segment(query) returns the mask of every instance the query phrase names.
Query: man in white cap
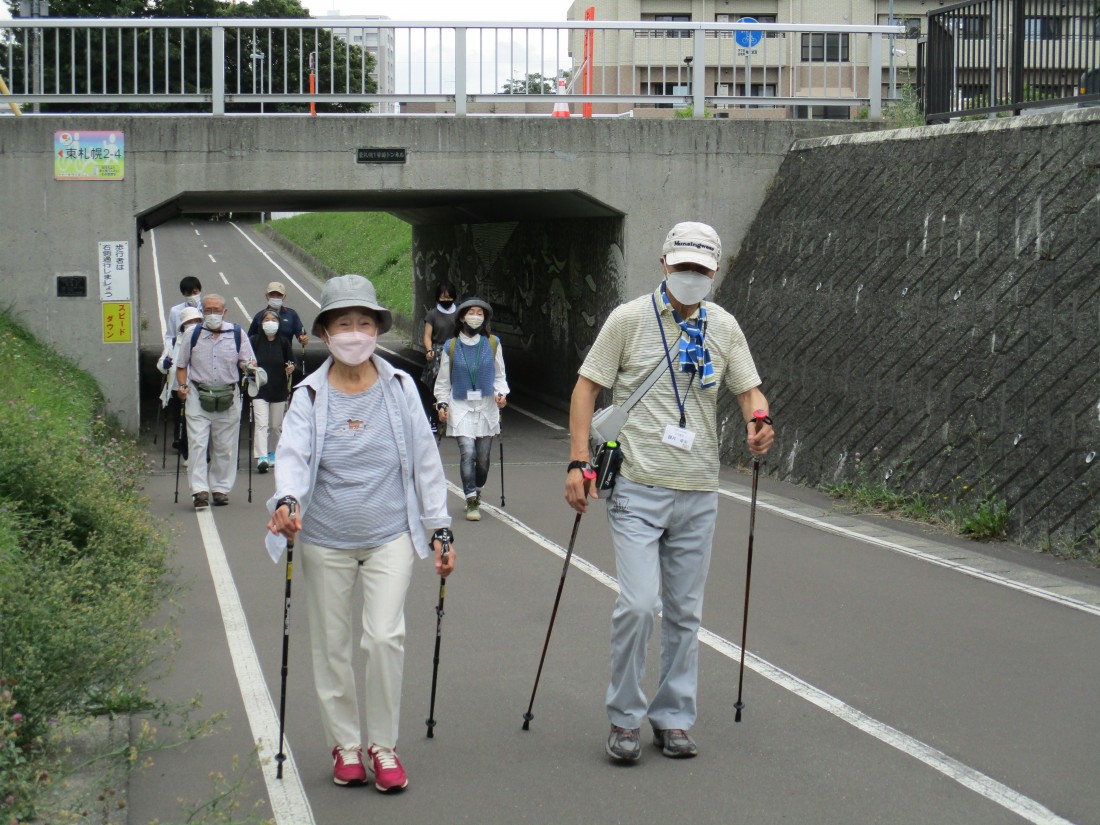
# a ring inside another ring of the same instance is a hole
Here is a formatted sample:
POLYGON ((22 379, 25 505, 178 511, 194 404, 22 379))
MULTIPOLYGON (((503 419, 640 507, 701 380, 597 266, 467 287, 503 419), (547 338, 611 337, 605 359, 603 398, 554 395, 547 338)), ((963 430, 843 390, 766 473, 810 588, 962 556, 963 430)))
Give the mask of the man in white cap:
POLYGON ((309 337, 297 312, 285 304, 286 288, 281 282, 273 281, 267 285, 265 296, 267 303, 265 307, 255 314, 248 329, 247 334, 249 338, 262 333, 263 316, 270 309, 276 311, 279 316, 279 329, 276 336, 284 338, 293 345, 295 337, 303 348, 306 345, 309 337))
POLYGON ((640 727, 648 717, 656 744, 666 757, 693 758, 699 751, 689 732, 696 719, 698 632, 717 513, 719 466, 716 403, 719 386, 723 381, 736 398, 745 424, 748 449, 755 455, 765 455, 774 438, 768 407, 746 340, 733 315, 707 300, 721 256, 721 242, 713 227, 693 221, 675 225, 665 240, 660 261, 662 281, 654 291, 616 308, 609 316, 580 369, 570 408, 571 461, 566 474, 565 499, 577 512, 585 513, 589 497, 597 498, 589 451, 589 436, 596 398, 603 389, 612 389, 615 404, 621 404, 660 366, 659 379, 629 411, 618 437, 623 462, 607 505, 620 591, 612 617, 611 678, 605 700, 611 727, 605 750, 616 762, 631 763, 641 756, 640 727), (662 645, 658 689, 649 701, 641 684, 647 649, 658 609, 662 611, 662 645))

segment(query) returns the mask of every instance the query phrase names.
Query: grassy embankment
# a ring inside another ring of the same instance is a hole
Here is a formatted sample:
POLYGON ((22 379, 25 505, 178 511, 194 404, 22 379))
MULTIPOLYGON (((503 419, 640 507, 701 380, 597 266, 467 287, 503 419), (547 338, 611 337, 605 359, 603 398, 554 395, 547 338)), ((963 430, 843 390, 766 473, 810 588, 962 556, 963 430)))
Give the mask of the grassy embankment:
POLYGON ((410 317, 412 308, 411 226, 385 212, 334 213, 310 213, 270 222, 274 230, 312 255, 337 273, 359 273, 370 279, 376 288, 380 304, 406 317, 410 317))
POLYGON ((141 677, 164 650, 165 632, 149 625, 168 595, 167 568, 168 539, 152 522, 140 489, 144 458, 116 424, 102 416, 103 397, 93 378, 35 340, 27 331, 0 313, 0 459, 0 822, 21 822, 31 817, 63 767, 54 746, 67 727, 90 715, 149 707, 141 677))

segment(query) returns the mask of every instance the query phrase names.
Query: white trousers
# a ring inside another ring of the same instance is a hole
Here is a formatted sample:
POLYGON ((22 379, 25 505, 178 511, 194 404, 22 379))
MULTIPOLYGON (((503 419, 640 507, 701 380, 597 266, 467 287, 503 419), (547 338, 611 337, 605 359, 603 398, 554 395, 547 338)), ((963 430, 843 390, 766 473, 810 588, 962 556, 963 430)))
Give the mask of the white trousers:
POLYGON ((405 630, 404 604, 412 573, 415 552, 408 533, 386 544, 359 550, 337 550, 309 544, 302 544, 301 570, 305 581, 315 684, 328 748, 376 745, 394 749, 397 743, 403 670, 405 630), (357 581, 363 593, 362 632, 359 643, 365 659, 364 710, 367 737, 365 744, 361 736, 358 697, 353 666, 353 597, 357 581))
POLYGON ((273 452, 281 431, 286 402, 268 402, 257 398, 252 400, 254 423, 254 438, 253 457, 257 459, 265 458, 269 452, 273 452), (273 437, 269 445, 269 436, 273 437))
POLYGON ((197 391, 193 386, 187 393, 185 405, 188 437, 188 475, 191 494, 205 491, 229 493, 235 482, 237 470, 237 449, 240 430, 242 409, 239 389, 236 393, 233 405, 225 412, 209 412, 202 410, 197 391), (209 466, 206 459, 208 445, 210 453, 209 466))

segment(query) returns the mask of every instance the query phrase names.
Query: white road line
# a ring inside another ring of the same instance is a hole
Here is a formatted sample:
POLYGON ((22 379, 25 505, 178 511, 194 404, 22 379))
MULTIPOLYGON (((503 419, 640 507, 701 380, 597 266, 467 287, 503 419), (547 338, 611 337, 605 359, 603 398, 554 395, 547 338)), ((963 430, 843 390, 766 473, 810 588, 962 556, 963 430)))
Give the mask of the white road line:
MULTIPOLYGON (((984 571, 948 558, 944 558, 889 540, 867 535, 762 501, 758 497, 757 506, 761 509, 771 511, 785 518, 826 532, 888 549, 895 552, 988 582, 1002 586, 1096 616, 1100 616, 1100 607, 1044 588, 1017 581, 1002 575, 984 571)), ((751 500, 750 496, 719 488, 720 495, 748 504, 751 500)))
POLYGON ((156 239, 155 230, 150 230, 151 248, 159 318, 161 331, 161 341, 165 339, 167 332, 167 325, 165 313, 156 243, 156 239))
POLYGON ((310 301, 317 307, 320 308, 320 303, 285 270, 275 261, 267 251, 262 248, 243 230, 234 222, 231 222, 231 225, 250 243, 292 284, 310 301))
MULTIPOLYGON (((238 297, 234 296, 233 299, 239 308, 242 314, 242 318, 246 319, 250 324, 251 320, 251 317, 248 311, 241 301, 238 297)), ((242 324, 240 325, 247 331, 248 327, 242 324)))
POLYGON ((214 263, 218 263, 217 262, 213 255, 209 253, 208 252, 208 256, 210 260, 214 263))
POLYGON ((220 277, 225 285, 229 285, 229 282, 224 273, 225 272, 218 271, 219 277, 220 277))
MULTIPOLYGON (((1073 825, 1070 821, 1059 816, 1045 806, 934 748, 852 707, 835 697, 746 650, 746 667, 779 686, 824 710, 844 722, 919 761, 941 774, 1035 825, 1073 825)), ((533 542, 564 559, 567 553, 565 549, 502 510, 483 503, 481 508, 533 542)), ((740 661, 741 647, 704 628, 699 628, 700 641, 733 661, 740 661)), ((615 593, 619 592, 617 580, 574 552, 571 564, 615 593)), ((452 493, 464 500, 462 488, 447 482, 452 493)))
POLYGON ((263 762, 262 770, 274 819, 277 825, 311 825, 315 820, 288 742, 284 743, 283 779, 276 778, 277 767, 274 758, 279 748, 279 726, 275 705, 266 685, 247 621, 212 513, 207 509, 196 511, 197 518, 222 616, 232 661, 253 736, 258 746, 258 754, 263 762))
POLYGON ((197 227, 193 228, 193 230, 196 235, 196 236, 200 236, 200 233, 197 227))
POLYGON ((565 431, 566 428, 558 425, 527 410, 509 403, 506 408, 520 413, 548 427, 557 431, 565 431))

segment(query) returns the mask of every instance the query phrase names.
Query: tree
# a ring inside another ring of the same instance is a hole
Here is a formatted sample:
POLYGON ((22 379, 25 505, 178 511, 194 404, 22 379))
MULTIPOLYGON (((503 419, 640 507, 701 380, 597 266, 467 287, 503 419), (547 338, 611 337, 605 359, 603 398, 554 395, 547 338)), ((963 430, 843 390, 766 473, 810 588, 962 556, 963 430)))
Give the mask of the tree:
MULTIPOLYGON (((77 80, 86 79, 84 89, 146 93, 165 90, 207 95, 212 91, 211 72, 212 43, 209 29, 187 32, 182 43, 176 29, 168 38, 146 32, 134 32, 107 29, 90 39, 43 36, 41 62, 45 89, 67 89, 75 67, 77 80)), ((308 91, 309 53, 316 53, 319 67, 336 66, 340 70, 318 73, 318 93, 370 94, 376 92, 373 54, 323 29, 280 32, 243 27, 226 31, 224 72, 226 93, 247 95, 259 89, 295 93, 308 91), (262 62, 252 56, 263 53, 262 62)), ((136 19, 201 18, 309 19, 310 15, 298 0, 257 0, 249 4, 233 4, 225 0, 51 0, 51 17, 136 19)), ((109 101, 80 104, 41 104, 41 111, 113 112, 118 111, 209 111, 209 103, 151 104, 125 104, 109 101)), ((23 43, 14 48, 12 86, 23 88, 23 43)), ((370 111, 370 104, 317 104, 320 111, 343 112, 370 111)), ((261 103, 248 100, 227 104, 226 110, 237 112, 260 111, 261 103)), ((302 112, 307 103, 267 104, 263 110, 302 112)), ((8 6, 17 9, 18 0, 8 0, 8 6)))
POLYGON ((556 80, 547 78, 540 73, 528 73, 526 79, 514 78, 510 79, 502 88, 503 94, 553 94, 556 90, 556 80))

